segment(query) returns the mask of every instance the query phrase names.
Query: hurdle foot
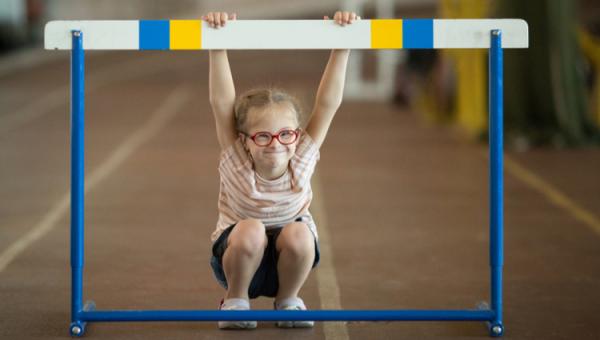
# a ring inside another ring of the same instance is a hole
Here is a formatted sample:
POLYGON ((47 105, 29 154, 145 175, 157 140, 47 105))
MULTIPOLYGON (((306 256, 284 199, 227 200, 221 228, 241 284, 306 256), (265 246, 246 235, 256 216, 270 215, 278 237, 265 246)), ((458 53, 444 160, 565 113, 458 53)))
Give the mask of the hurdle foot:
POLYGON ((77 321, 71 323, 69 331, 70 331, 70 335, 73 337, 81 337, 83 336, 85 332, 86 322, 83 322, 77 321))
MULTIPOLYGON (((77 321, 75 321, 71 323, 69 330, 72 337, 83 337, 85 333, 87 322, 77 321)), ((96 310, 96 307, 95 302, 90 300, 91 301, 86 301, 83 308, 83 311, 91 311, 96 310)))
POLYGON ((499 322, 489 322, 487 323, 488 325, 489 333, 491 337, 500 337, 503 335, 504 331, 504 326, 499 322))
MULTIPOLYGON (((504 331, 504 327, 502 323, 497 321, 487 321, 486 324, 489 334, 492 337, 500 337, 503 335, 504 331)), ((478 303, 476 308, 479 310, 490 310, 490 307, 488 303, 484 301, 478 303)))

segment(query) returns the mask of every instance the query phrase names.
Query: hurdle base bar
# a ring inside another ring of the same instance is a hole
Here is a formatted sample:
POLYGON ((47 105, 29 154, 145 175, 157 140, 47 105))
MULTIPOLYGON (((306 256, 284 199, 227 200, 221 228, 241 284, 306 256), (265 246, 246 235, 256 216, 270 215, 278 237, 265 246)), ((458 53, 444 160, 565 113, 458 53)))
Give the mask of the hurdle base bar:
POLYGON ((341 321, 356 322, 360 321, 377 322, 402 321, 485 321, 490 335, 495 338, 503 335, 504 329, 503 325, 497 322, 496 313, 490 309, 487 302, 479 303, 476 310, 328 310, 294 311, 258 310, 240 311, 204 310, 96 310, 95 302, 87 301, 82 311, 76 313, 76 322, 71 323, 70 332, 73 337, 83 337, 88 322, 149 322, 158 321, 167 322, 196 321, 304 321, 341 321))
POLYGON ((495 316, 493 310, 486 310, 320 310, 298 311, 257 310, 241 311, 205 310, 163 310, 83 311, 78 314, 78 319, 87 322, 110 322, 115 321, 122 322, 153 321, 304 321, 308 320, 313 321, 492 321, 495 316))

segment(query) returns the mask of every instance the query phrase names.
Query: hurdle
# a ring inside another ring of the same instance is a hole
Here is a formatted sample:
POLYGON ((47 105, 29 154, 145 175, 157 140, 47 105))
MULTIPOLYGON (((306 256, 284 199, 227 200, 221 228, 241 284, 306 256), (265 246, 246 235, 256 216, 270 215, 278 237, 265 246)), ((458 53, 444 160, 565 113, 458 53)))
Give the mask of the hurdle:
POLYGON ((78 337, 83 336, 88 322, 139 321, 298 321, 304 320, 327 321, 485 321, 490 335, 497 338, 504 334, 502 295, 502 275, 504 251, 503 224, 503 48, 528 48, 528 27, 525 21, 516 19, 386 19, 382 20, 361 20, 342 28, 331 20, 244 20, 230 21, 224 28, 214 29, 200 20, 51 21, 45 25, 45 50, 71 50, 71 213, 70 222, 72 285, 70 335, 78 337), (193 310, 97 310, 94 301, 83 302, 84 234, 84 50, 146 50, 275 49, 441 49, 445 48, 489 48, 489 189, 490 205, 489 230, 490 234, 489 253, 491 278, 490 303, 484 302, 464 310, 325 310, 291 311, 253 310, 247 311, 193 310))

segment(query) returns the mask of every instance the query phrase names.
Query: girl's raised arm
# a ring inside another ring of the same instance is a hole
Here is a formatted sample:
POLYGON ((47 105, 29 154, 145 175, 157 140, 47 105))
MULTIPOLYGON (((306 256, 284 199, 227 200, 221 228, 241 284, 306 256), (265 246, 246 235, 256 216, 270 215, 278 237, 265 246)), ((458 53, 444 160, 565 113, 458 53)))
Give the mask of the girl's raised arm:
MULTIPOLYGON (((222 150, 226 148, 236 140, 237 136, 234 113, 235 93, 235 89, 230 67, 226 50, 209 50, 209 100, 215 117, 217 134, 218 140, 222 150)), ((216 13, 211 12, 201 18, 208 22, 210 26, 216 29, 225 25, 228 19, 232 20, 236 20, 236 14, 216 13)))
MULTIPOLYGON (((319 148, 322 145, 334 116, 342 102, 346 70, 350 50, 332 50, 329 60, 324 72, 318 89, 314 106, 306 131, 316 143, 319 148)), ((334 19, 339 25, 351 24, 353 20, 360 20, 359 16, 352 12, 338 12, 335 13, 334 19)), ((323 18, 328 20, 328 17, 323 18)))

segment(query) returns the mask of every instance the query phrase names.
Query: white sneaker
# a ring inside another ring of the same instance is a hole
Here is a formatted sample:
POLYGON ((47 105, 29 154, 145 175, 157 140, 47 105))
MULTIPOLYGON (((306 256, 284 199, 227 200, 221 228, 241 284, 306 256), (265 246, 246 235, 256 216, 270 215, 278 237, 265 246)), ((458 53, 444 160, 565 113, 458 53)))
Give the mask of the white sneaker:
MULTIPOLYGON (((221 301, 220 310, 250 310, 250 305, 248 300, 236 298, 221 301)), ((258 326, 256 321, 219 321, 218 324, 219 329, 254 329, 258 326)))
MULTIPOLYGON (((280 302, 275 302, 274 305, 275 310, 308 310, 301 299, 297 297, 285 299, 280 302)), ((314 321, 278 321, 276 325, 281 328, 312 328, 314 325, 314 321)))

